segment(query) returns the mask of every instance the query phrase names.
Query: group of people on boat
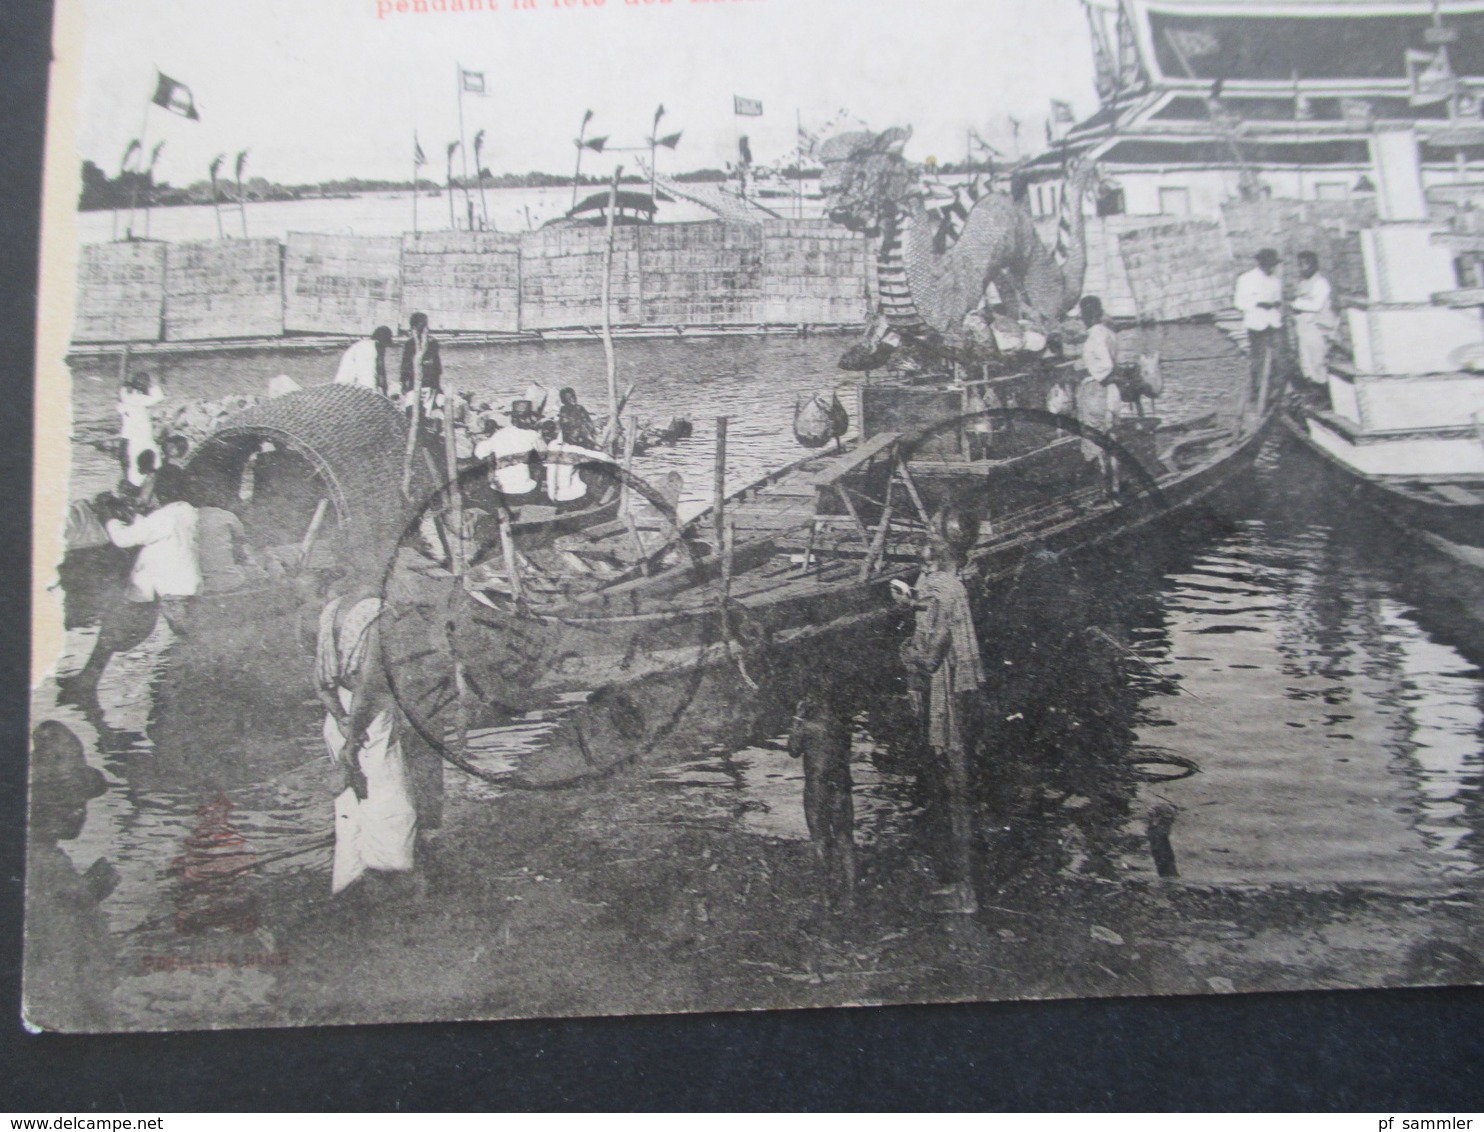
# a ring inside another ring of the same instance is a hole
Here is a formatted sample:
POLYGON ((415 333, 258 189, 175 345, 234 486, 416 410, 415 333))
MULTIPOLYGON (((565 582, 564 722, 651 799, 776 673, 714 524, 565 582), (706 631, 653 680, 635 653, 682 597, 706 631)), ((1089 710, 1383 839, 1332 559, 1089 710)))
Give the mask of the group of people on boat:
POLYGON ((422 439, 440 467, 451 398, 454 449, 468 503, 492 512, 498 507, 513 509, 532 504, 550 505, 559 511, 583 510, 615 480, 607 447, 612 438, 601 438, 593 417, 570 386, 560 389, 555 418, 545 416, 547 393, 534 387, 529 395, 512 401, 507 412, 496 411, 488 402, 476 403, 467 392, 445 392, 439 341, 430 333, 426 314, 417 311, 409 317, 409 334, 402 348, 398 387, 394 389, 387 373, 386 356, 395 341, 390 327, 378 326, 368 338, 355 342, 342 354, 334 381, 373 390, 396 401, 411 416, 417 414, 422 439), (463 475, 477 465, 487 469, 484 477, 463 475))
POLYGON ((1286 342, 1284 333, 1285 311, 1291 316, 1298 371, 1308 392, 1328 387, 1327 357, 1339 325, 1330 280, 1321 272, 1319 257, 1314 251, 1300 251, 1296 258, 1299 278, 1290 297, 1285 301, 1284 284, 1280 271, 1281 257, 1274 248, 1263 248, 1255 254, 1256 265, 1238 278, 1232 303, 1240 313, 1248 342, 1251 380, 1249 398, 1256 404, 1283 370, 1286 342))

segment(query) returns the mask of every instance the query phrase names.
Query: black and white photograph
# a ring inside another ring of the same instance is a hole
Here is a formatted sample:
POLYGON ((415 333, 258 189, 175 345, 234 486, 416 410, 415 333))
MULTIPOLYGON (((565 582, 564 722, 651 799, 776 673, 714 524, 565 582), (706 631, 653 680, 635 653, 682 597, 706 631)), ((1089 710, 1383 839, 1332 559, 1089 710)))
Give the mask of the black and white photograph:
POLYGON ((1484 971, 1484 0, 252 0, 59 0, 54 27, 40 277, 23 1014, 32 1032, 105 1033, 1476 985, 1484 971))

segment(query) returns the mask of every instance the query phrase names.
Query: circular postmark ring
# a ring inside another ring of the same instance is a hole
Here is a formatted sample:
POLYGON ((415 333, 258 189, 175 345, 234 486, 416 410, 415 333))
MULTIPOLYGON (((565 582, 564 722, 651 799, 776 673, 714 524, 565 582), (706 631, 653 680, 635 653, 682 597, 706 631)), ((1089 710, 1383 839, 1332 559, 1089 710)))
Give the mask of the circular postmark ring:
MULTIPOLYGON (((667 679, 667 696, 634 695, 629 670, 644 651, 642 635, 632 637, 625 654, 612 653, 617 678, 567 690, 587 695, 565 719, 579 719, 586 708, 598 717, 591 730, 622 741, 626 749, 620 757, 600 748, 602 739, 577 722, 564 737, 569 765, 534 781, 507 770, 491 771, 470 758, 459 733, 450 738, 449 713, 472 707, 512 718, 557 696, 558 687, 534 690, 533 670, 567 657, 562 638, 570 633, 576 646, 591 642, 590 631, 631 624, 620 617, 580 616, 570 608, 542 609, 516 595, 503 603, 473 596, 462 575, 456 575, 443 518, 450 509, 455 481, 461 495, 502 469, 525 463, 525 454, 480 460, 430 492, 420 507, 415 508, 381 573, 380 589, 390 631, 383 631, 382 665, 389 690, 410 728, 442 758, 475 778, 502 785, 528 786, 557 785, 620 768, 642 758, 676 731, 694 701, 712 663, 693 663, 647 674, 656 680, 667 679), (468 660, 486 653, 492 643, 513 651, 509 683, 479 679, 468 660), (408 555, 420 558, 425 576, 445 575, 419 592, 409 586, 408 555), (442 543, 438 554, 428 545, 429 521, 442 543)), ((675 570, 691 569, 703 577, 709 548, 697 535, 697 521, 681 522, 673 499, 616 462, 560 451, 547 454, 546 461, 602 474, 609 502, 622 492, 641 499, 661 518, 665 535, 651 551, 640 538, 637 568, 626 581, 636 581, 666 558, 682 557, 675 570)), ((746 660, 731 649, 733 614, 717 579, 710 582, 715 601, 702 601, 697 625, 699 660, 715 662, 708 652, 714 635, 740 669, 746 660)), ((503 557, 513 524, 508 511, 497 519, 497 534, 466 546, 465 563, 488 563, 497 552, 519 574, 529 560, 503 557)), ((625 523, 628 536, 639 538, 632 524, 625 523)))

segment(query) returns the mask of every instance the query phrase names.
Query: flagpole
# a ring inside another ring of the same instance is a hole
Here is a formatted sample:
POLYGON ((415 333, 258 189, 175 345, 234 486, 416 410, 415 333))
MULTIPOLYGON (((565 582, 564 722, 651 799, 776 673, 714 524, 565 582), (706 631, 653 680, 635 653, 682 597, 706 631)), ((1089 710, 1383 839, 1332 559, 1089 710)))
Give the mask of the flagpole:
POLYGON ((157 157, 157 153, 151 155, 150 161, 146 171, 145 196, 145 239, 149 240, 151 232, 151 207, 153 191, 153 171, 157 157))
POLYGON ((463 104, 464 83, 462 63, 456 61, 458 94, 458 107, 460 131, 459 140, 460 144, 461 164, 463 175, 463 192, 466 199, 466 210, 472 218, 472 202, 467 185, 468 178, 467 155, 467 148, 465 144, 465 134, 463 104))
POLYGON ((412 157, 412 225, 414 237, 418 232, 418 217, 417 213, 419 192, 418 175, 419 165, 417 159, 419 148, 419 141, 414 130, 414 151, 412 157))
POLYGON ((480 130, 480 135, 476 135, 476 144, 475 148, 476 166, 475 175, 481 202, 482 221, 484 229, 490 229, 490 224, 488 218, 487 201, 483 181, 483 170, 481 164, 481 136, 484 130, 480 130))
POLYGON ((591 115, 588 111, 581 122, 576 148, 577 152, 574 175, 571 208, 575 209, 577 204, 577 198, 580 181, 580 171, 585 139, 585 129, 591 115))
MULTIPOLYGON (((140 135, 140 155, 142 161, 147 145, 147 130, 150 106, 153 102, 153 93, 145 100, 140 135)), ((130 199, 129 219, 126 229, 126 240, 133 240, 133 227, 137 205, 138 185, 137 180, 131 188, 130 199)), ((160 73, 157 67, 155 85, 158 90, 160 73)))
POLYGON ((796 107, 796 168, 795 172, 796 188, 796 211, 798 220, 803 218, 803 193, 802 189, 803 175, 803 136, 801 114, 800 108, 796 107))

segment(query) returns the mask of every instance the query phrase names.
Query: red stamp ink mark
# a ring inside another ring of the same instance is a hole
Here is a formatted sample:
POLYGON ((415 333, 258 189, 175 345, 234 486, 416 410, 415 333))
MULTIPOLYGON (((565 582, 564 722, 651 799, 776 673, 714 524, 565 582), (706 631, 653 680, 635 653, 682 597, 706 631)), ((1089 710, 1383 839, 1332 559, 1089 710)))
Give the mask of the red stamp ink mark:
POLYGON ((245 839, 227 817, 234 804, 222 793, 213 800, 197 809, 197 827, 184 839, 185 853, 172 862, 171 870, 182 878, 176 900, 175 929, 180 934, 198 934, 210 930, 223 930, 236 933, 251 933, 259 927, 255 895, 243 891, 244 882, 256 865, 256 856, 248 847, 245 839))

